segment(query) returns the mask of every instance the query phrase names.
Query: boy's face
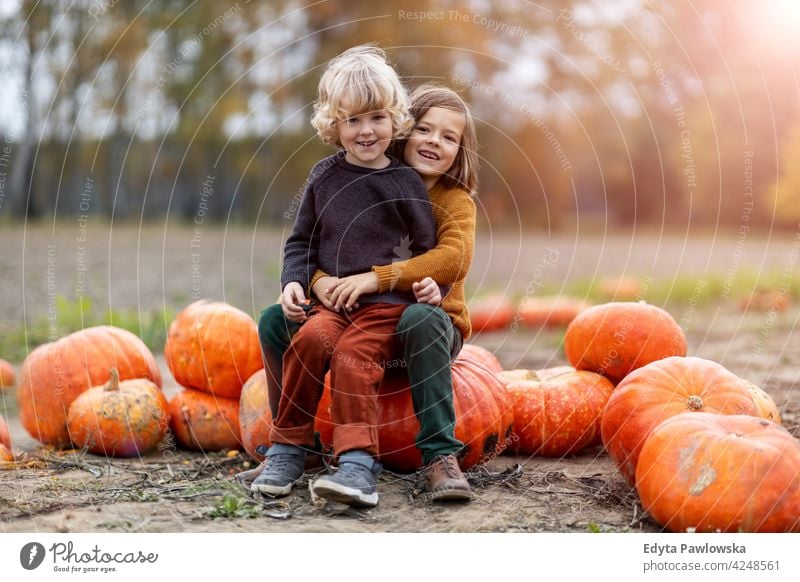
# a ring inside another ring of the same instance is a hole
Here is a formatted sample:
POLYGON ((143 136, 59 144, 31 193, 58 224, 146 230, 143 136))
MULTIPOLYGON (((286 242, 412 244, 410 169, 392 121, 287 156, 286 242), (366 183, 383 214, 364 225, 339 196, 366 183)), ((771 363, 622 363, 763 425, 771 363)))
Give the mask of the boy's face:
POLYGON ((339 123, 339 140, 346 153, 345 160, 355 165, 371 168, 382 168, 387 166, 389 161, 385 154, 393 135, 393 128, 389 113, 385 109, 352 116, 339 123))

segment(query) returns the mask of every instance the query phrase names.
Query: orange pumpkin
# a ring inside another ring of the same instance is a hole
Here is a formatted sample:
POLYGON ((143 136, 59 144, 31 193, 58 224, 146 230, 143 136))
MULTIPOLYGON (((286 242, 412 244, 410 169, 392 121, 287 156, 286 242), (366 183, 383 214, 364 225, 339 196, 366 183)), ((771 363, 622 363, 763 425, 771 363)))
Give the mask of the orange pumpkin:
POLYGON ((490 351, 485 348, 472 344, 464 344, 458 357, 462 357, 471 361, 482 365, 493 372, 500 372, 503 368, 498 358, 490 351))
POLYGON ((239 420, 239 401, 221 397, 195 390, 185 389, 173 397, 169 402, 169 408, 171 419, 171 429, 178 443, 188 449, 208 452, 241 448, 239 420))
MULTIPOLYGON (((506 390, 493 373, 483 366, 472 361, 462 353, 452 365, 452 371, 456 419, 455 436, 466 445, 460 454, 460 466, 465 469, 492 458, 509 446, 513 421, 513 409, 506 390)), ((415 438, 419 430, 419 424, 413 409, 407 374, 401 369, 393 369, 386 372, 377 399, 379 424, 378 429, 380 460, 386 467, 401 471, 416 471, 422 464, 422 457, 415 445, 415 438)), ((324 445, 332 445, 333 426, 330 413, 330 388, 328 375, 316 419, 316 425, 324 445)))
POLYGON ((4 418, 0 414, 0 445, 4 445, 10 449, 12 445, 11 446, 11 441, 10 432, 7 424, 4 418))
POLYGON ((603 410, 614 388, 613 384, 601 375, 585 371, 574 371, 540 379, 534 371, 529 379, 511 380, 506 386, 512 400, 514 409, 514 434, 516 438, 512 446, 513 452, 551 457, 559 457, 577 452, 600 442, 600 421, 603 410))
POLYGON ((226 398, 238 399, 244 382, 263 366, 256 324, 251 317, 242 311, 225 303, 200 300, 188 306, 179 313, 169 327, 164 353, 166 361, 176 381, 184 387, 203 391, 226 398))
POLYGON ((724 414, 744 414, 756 416, 757 410, 746 382, 715 362, 695 357, 670 357, 649 364, 632 372, 616 387, 609 400, 602 415, 601 428, 602 440, 613 460, 629 482, 633 485, 638 460, 642 446, 653 429, 667 419, 683 412, 708 412, 724 414))
POLYGON ((762 389, 751 382, 745 381, 747 385, 756 406, 758 416, 782 425, 781 417, 777 406, 773 399, 762 389))
POLYGON ((109 370, 114 367, 118 370, 120 379, 147 378, 161 388, 162 382, 161 374, 153 356, 141 340, 129 331, 109 326, 99 326, 76 332, 54 342, 40 346, 28 355, 22 366, 21 381, 17 391, 21 423, 28 433, 41 442, 59 447, 68 447, 71 443, 67 427, 67 412, 70 405, 78 396, 93 386, 101 385, 110 379, 109 370))
POLYGON ((255 450, 259 445, 270 446, 271 442, 269 438, 272 425, 272 417, 269 405, 268 391, 266 381, 266 371, 262 368, 248 379, 242 389, 239 410, 239 421, 242 440, 242 444, 249 455, 260 462, 265 458, 255 450))
POLYGON ((508 327, 512 322, 514 318, 515 312, 513 304, 505 295, 499 293, 495 293, 484 297, 473 300, 469 305, 469 310, 471 325, 473 333, 485 332, 499 330, 508 327))
POLYGON ((134 457, 156 447, 166 435, 169 425, 169 413, 166 398, 156 385, 145 379, 133 379, 120 382, 117 370, 112 368, 110 381, 104 385, 89 389, 73 401, 68 412, 68 429, 73 443, 78 447, 85 447, 94 454, 116 457, 134 457))
POLYGON ((744 297, 740 299, 740 307, 742 311, 771 312, 782 312, 787 310, 791 305, 791 298, 787 293, 776 289, 763 288, 755 289, 749 297, 744 297))
MULTIPOLYGON (((272 418, 269 406, 268 390, 266 380, 266 370, 262 369, 255 373, 244 385, 240 399, 239 416, 242 444, 250 456, 259 461, 263 461, 264 457, 255 450, 260 445, 270 446, 270 433, 272 425, 272 418)), ((315 425, 316 430, 332 436, 333 426, 328 422, 326 428, 319 428, 323 421, 317 418, 315 425)), ((325 404, 320 403, 320 409, 327 408, 330 403, 330 396, 327 389, 323 396, 325 404)))
POLYGON ((0 444, 0 462, 12 462, 16 459, 13 453, 9 448, 2 444, 0 444))
POLYGON ((636 484, 644 509, 658 522, 672 531, 681 532, 691 529, 701 532, 800 532, 800 442, 783 428, 764 419, 740 415, 721 415, 702 413, 685 413, 670 418, 653 430, 642 449, 636 473, 636 484))
POLYGON ((559 296, 552 297, 527 297, 519 304, 518 315, 524 325, 537 328, 546 327, 566 327, 574 320, 577 315, 589 306, 587 302, 578 298, 559 296))
POLYGON ((616 384, 632 371, 651 362, 670 356, 685 356, 687 348, 684 333, 668 312, 640 301, 639 303, 609 303, 588 308, 581 312, 568 327, 564 339, 564 350, 569 361, 577 370, 587 370, 602 374, 616 384))
POLYGON ((0 390, 11 388, 16 384, 16 377, 14 368, 10 363, 0 358, 0 390))

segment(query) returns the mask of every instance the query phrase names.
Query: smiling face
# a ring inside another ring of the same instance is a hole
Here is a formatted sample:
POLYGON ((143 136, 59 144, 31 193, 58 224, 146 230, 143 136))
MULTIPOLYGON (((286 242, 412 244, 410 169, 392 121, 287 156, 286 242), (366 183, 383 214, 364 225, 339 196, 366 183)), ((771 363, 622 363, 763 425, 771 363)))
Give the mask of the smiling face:
POLYGON ((425 185, 429 189, 434 185, 441 175, 447 172, 452 166, 459 151, 466 121, 464 115, 457 111, 440 107, 430 107, 417 122, 408 137, 403 152, 404 162, 415 169, 421 176, 425 185))
POLYGON ((390 115, 386 110, 378 110, 349 117, 339 123, 339 140, 346 153, 345 158, 350 164, 371 168, 383 168, 389 164, 389 160, 385 153, 393 134, 393 128, 390 115))

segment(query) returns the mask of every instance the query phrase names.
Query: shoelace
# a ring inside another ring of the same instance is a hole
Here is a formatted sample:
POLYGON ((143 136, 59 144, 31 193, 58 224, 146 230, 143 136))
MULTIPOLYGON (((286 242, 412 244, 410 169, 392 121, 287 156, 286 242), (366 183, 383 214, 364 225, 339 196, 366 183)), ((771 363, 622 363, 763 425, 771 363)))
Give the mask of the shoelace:
POLYGON ((456 468, 455 461, 456 460, 449 456, 442 456, 437 459, 438 463, 442 465, 444 471, 447 476, 454 479, 458 479, 460 477, 456 468))

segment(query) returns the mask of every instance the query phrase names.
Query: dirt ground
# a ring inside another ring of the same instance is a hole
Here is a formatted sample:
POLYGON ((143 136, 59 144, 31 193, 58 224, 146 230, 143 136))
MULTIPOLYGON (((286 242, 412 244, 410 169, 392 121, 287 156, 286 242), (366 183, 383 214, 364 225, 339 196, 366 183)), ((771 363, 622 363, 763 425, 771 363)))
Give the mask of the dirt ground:
MULTIPOLYGON (((174 532, 178 531, 329 532, 538 532, 661 531, 659 526, 643 515, 635 492, 623 479, 601 447, 560 459, 500 456, 469 472, 476 498, 468 504, 434 504, 417 490, 416 476, 384 472, 379 481, 381 504, 374 510, 355 510, 311 500, 308 488, 309 474, 290 497, 275 502, 254 497, 233 479, 233 474, 253 464, 240 454, 157 451, 141 459, 119 460, 41 449, 20 426, 13 392, 4 392, 0 411, 8 420, 17 449, 25 452, 28 459, 16 468, 0 470, 0 532, 174 532)), ((177 307, 188 303, 192 288, 192 229, 185 227, 108 228, 90 223, 88 248, 80 259, 75 225, 38 225, 23 234, 0 231, 0 321, 19 325, 47 312, 51 276, 57 293, 71 296, 76 280, 76 259, 85 261, 86 288, 100 304, 121 308, 177 307), (48 273, 48 244, 57 248, 53 271, 48 273)), ((723 275, 740 261, 764 272, 795 267, 786 253, 790 241, 773 240, 772 248, 748 240, 742 254, 732 254, 731 241, 709 240, 692 245, 657 234, 632 239, 622 234, 591 240, 539 235, 527 237, 482 234, 469 283, 474 288, 515 289, 519 294, 541 277, 558 280, 628 272, 657 273, 668 279, 676 273, 702 278, 710 269, 723 275), (559 251, 540 261, 540 253, 527 251, 548 246, 559 251)), ((779 405, 785 428, 800 438, 800 352, 796 344, 800 308, 774 313, 741 311, 732 299, 698 307, 689 299, 671 305, 672 314, 687 332, 690 354, 712 359, 764 388, 779 405)), ((254 314, 278 291, 257 282, 276 278, 280 233, 205 229, 201 238, 202 296, 226 300, 254 314)), ((566 364, 561 345, 563 331, 519 329, 478 335, 472 341, 495 352, 505 368, 539 368, 566 364)), ((159 359, 168 395, 177 389, 163 361, 159 359)))

